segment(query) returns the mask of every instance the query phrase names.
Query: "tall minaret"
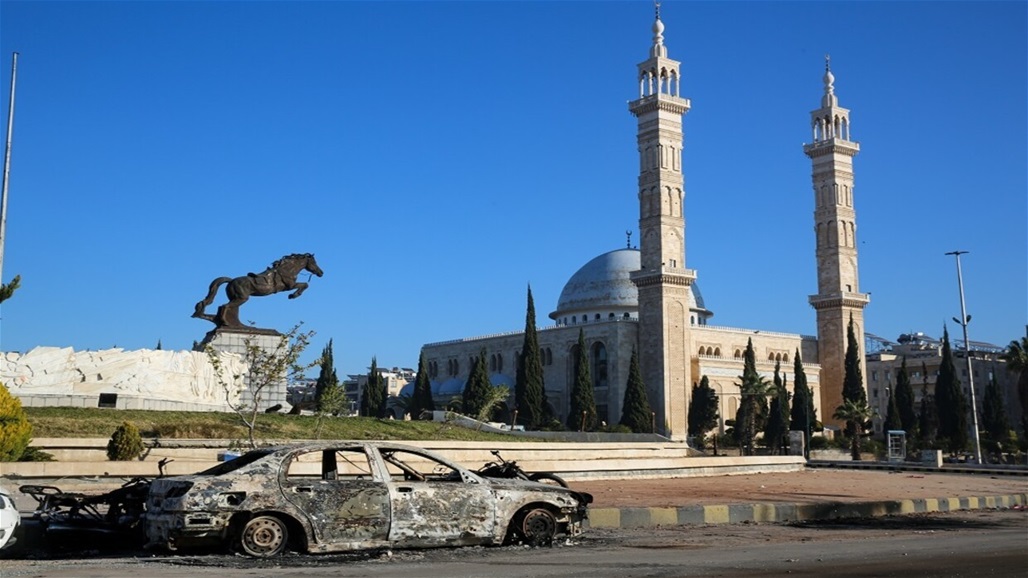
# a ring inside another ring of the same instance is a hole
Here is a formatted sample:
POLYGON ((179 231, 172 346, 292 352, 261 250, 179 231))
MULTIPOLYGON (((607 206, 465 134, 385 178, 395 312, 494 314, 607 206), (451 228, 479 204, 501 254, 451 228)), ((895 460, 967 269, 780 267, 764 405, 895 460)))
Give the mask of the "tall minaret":
POLYGON ((682 117, 690 108, 689 100, 679 96, 680 63, 667 58, 667 49, 663 43, 664 26, 660 19, 658 3, 649 58, 638 65, 639 99, 629 102, 629 109, 638 120, 637 140, 640 157, 640 171, 638 184, 641 269, 632 273, 632 280, 638 288, 639 308, 639 356, 641 369, 655 413, 656 430, 676 440, 684 440, 686 435, 688 394, 691 384, 689 293, 696 272, 685 268, 684 183, 681 156, 683 142, 682 117))
MULTIPOLYGON (((808 299, 816 311, 818 330, 818 361, 822 367, 820 376, 822 419, 825 423, 835 423, 831 416, 842 401, 848 323, 852 319, 858 346, 864 348, 864 329, 863 310, 869 301, 869 295, 860 293, 858 281, 858 260, 856 238, 856 217, 853 200, 854 183, 853 158, 859 151, 859 144, 850 140, 849 110, 839 107, 829 60, 826 55, 826 71, 824 77, 824 92, 820 108, 811 112, 813 143, 804 145, 804 152, 812 161, 818 293, 808 299)), ((865 352, 861 349, 859 356, 862 374, 866 377, 865 352)))

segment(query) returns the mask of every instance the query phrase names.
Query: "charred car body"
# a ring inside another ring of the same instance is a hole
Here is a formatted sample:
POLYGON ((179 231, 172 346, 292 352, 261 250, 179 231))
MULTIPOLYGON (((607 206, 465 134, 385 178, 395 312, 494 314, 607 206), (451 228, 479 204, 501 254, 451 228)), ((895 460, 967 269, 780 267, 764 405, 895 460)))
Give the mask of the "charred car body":
POLYGON ((412 548, 520 542, 544 546, 560 535, 580 534, 592 496, 564 488, 516 479, 487 478, 425 450, 404 445, 378 442, 336 442, 328 444, 293 446, 255 450, 196 475, 156 479, 151 484, 146 504, 145 525, 149 546, 174 549, 203 544, 230 544, 247 555, 262 557, 278 555, 289 546, 306 553, 382 548, 412 548))

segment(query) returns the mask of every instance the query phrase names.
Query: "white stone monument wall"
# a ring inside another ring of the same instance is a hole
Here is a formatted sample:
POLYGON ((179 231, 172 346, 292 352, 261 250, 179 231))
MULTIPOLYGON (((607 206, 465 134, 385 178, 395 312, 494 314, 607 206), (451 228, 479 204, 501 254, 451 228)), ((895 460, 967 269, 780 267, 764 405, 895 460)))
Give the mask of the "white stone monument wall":
MULTIPOLYGON (((71 348, 39 347, 24 354, 14 352, 0 353, 0 379, 26 407, 53 406, 100 407, 102 393, 108 407, 127 409, 200 411, 232 411, 227 403, 226 390, 221 386, 205 353, 192 351, 140 350, 125 350, 118 348, 93 351, 75 351, 71 348)), ((239 356, 228 353, 220 353, 227 376, 242 373, 245 368, 239 356)))

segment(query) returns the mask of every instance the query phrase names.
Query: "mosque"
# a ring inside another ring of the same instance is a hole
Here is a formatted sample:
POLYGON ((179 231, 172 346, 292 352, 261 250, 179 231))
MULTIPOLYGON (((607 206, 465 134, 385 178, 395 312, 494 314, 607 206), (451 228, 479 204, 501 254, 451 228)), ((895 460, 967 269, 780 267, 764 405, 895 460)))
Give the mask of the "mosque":
MULTIPOLYGON (((637 349, 641 370, 655 416, 655 430, 674 440, 685 441, 691 388, 705 375, 718 395, 722 432, 725 419, 733 419, 740 404, 739 377, 743 371, 743 351, 752 339, 760 374, 770 379, 779 361, 791 392, 794 356, 799 352, 820 420, 829 421, 834 408, 841 404, 848 322, 852 319, 858 344, 864 345, 863 310, 870 298, 859 291, 852 161, 860 146, 849 138, 849 110, 840 107, 834 91, 834 78, 827 63, 820 107, 811 112, 812 143, 802 146, 812 165, 818 292, 808 298, 817 316, 817 336, 711 325, 712 316, 696 282, 696 272, 685 265, 684 178, 682 172, 683 118, 691 102, 679 94, 680 63, 669 58, 663 37, 664 25, 657 12, 648 58, 637 66, 638 98, 628 104, 636 119, 640 170, 638 182, 640 248, 628 246, 601 254, 582 266, 567 282, 550 317, 555 324, 537 330, 547 397, 562 422, 568 411, 580 330, 584 333, 599 418, 611 424, 619 422, 632 353, 637 349)), ((517 357, 523 344, 523 332, 433 342, 422 346, 436 400, 460 396, 475 359, 484 349, 493 384, 509 386, 512 404, 517 357)))

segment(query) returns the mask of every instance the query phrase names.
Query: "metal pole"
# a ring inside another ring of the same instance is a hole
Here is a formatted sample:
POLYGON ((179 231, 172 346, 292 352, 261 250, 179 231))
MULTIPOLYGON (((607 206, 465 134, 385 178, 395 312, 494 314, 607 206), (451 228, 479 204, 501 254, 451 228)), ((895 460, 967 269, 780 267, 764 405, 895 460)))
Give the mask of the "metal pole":
POLYGON ((954 255, 956 260, 958 282, 961 310, 961 317, 959 321, 963 331, 963 336, 971 403, 972 420, 976 463, 981 464, 982 459, 979 435, 978 421, 976 403, 976 397, 973 378, 973 371, 968 336, 967 327, 970 317, 966 314, 965 301, 962 280, 962 275, 960 259, 960 255, 969 252, 960 250, 946 253, 946 255, 954 255))
POLYGON ((4 246, 6 238, 6 226, 9 172, 10 168, 10 158, 13 128, 13 121, 15 98, 16 71, 18 52, 13 52, 12 57, 12 74, 10 91, 8 121, 7 126, 5 152, 3 171, 2 192, 0 196, 0 284, 3 279, 2 275, 4 255, 4 246))
POLYGON ((810 405, 812 402, 812 391, 808 386, 807 390, 806 399, 804 402, 804 409, 806 437, 804 449, 805 455, 805 459, 810 460, 810 454, 811 433, 810 412, 810 405))

